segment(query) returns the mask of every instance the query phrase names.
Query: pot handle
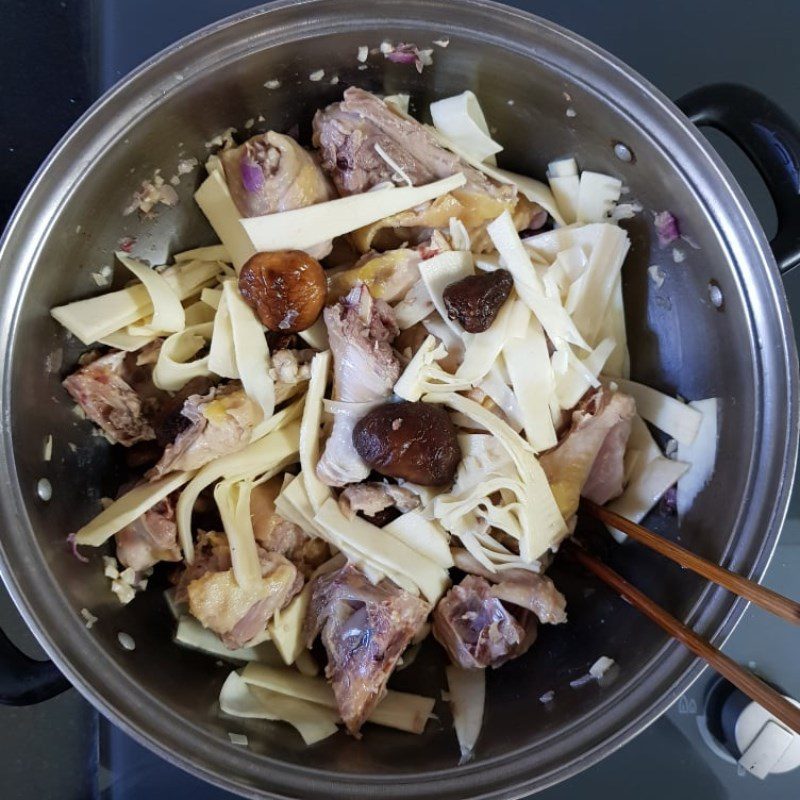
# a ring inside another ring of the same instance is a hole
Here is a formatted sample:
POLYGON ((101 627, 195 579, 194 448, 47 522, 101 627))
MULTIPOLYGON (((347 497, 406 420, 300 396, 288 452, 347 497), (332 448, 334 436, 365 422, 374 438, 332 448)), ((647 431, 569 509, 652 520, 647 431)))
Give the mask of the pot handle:
POLYGON ((762 176, 774 202, 778 220, 777 233, 770 243, 780 271, 786 273, 800 263, 800 126, 774 103, 764 95, 743 85, 720 83, 698 88, 677 100, 677 105, 696 125, 716 128, 733 140, 746 154, 762 176))
POLYGON ((0 704, 18 706, 31 705, 51 698, 70 688, 70 684, 52 661, 39 661, 29 657, 18 649, 2 631, 0 631, 0 704))

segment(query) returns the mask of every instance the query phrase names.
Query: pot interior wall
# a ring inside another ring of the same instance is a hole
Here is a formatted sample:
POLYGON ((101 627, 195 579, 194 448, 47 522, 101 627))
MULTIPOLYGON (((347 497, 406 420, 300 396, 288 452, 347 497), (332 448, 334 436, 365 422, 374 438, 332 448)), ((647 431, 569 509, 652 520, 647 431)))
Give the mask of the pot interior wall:
MULTIPOLYGON (((172 623, 160 594, 149 592, 124 608, 110 595, 97 551, 86 566, 69 557, 63 538, 97 512, 99 497, 114 494, 122 473, 116 454, 78 418, 59 383, 83 349, 47 316, 49 307, 99 292, 90 273, 112 262, 121 236, 135 237, 134 254, 161 264, 169 252, 213 242, 214 236, 190 197, 202 178, 202 169, 181 178, 178 208, 159 207, 155 221, 122 214, 138 184, 157 168, 169 179, 180 157, 207 158, 206 142, 230 125, 244 138, 246 119, 257 119, 251 133, 269 128, 289 132, 296 124, 306 141, 316 108, 338 99, 344 87, 354 84, 383 93, 410 92, 413 112, 425 116, 429 101, 470 88, 478 94, 497 139, 504 144, 501 166, 541 177, 548 160, 574 154, 581 166, 618 176, 646 211, 623 223, 634 242, 623 274, 633 377, 691 399, 719 396, 723 411, 716 475, 680 529, 681 540, 703 556, 753 563, 758 542, 730 550, 732 532, 748 492, 750 455, 757 442, 756 411, 760 381, 752 348, 752 325, 743 288, 711 216, 671 156, 640 122, 555 66, 461 31, 446 50, 434 47, 434 65, 423 72, 371 55, 367 70, 358 70, 358 45, 411 39, 424 46, 437 35, 384 26, 317 36, 310 26, 299 41, 262 49, 257 40, 233 57, 208 58, 198 71, 187 70, 177 89, 119 121, 125 129, 103 155, 89 163, 43 237, 22 298, 14 342, 11 415, 15 458, 28 516, 54 594, 75 610, 89 608, 101 619, 89 635, 100 645, 103 659, 116 663, 140 689, 136 704, 178 714, 202 741, 209 737, 228 750, 227 730, 247 732, 254 754, 318 769, 366 774, 415 773, 454 768, 458 752, 445 705, 420 738, 371 727, 359 743, 343 734, 307 750, 294 733, 280 725, 221 718, 214 704, 228 666, 171 644, 172 623), (654 240, 651 211, 671 209, 699 249, 679 241, 687 260, 678 265, 654 240), (718 281, 725 298, 723 311, 708 301, 708 280, 718 281), (43 504, 35 494, 41 476, 52 481, 53 499, 43 504), (613 144, 621 140, 636 154, 631 164, 615 158, 613 144), (137 642, 134 653, 119 648, 117 632, 129 632, 137 642), (666 277, 660 288, 648 277, 648 265, 659 263, 666 277), (43 441, 54 435, 53 461, 42 463, 43 441), (309 82, 308 74, 323 67, 324 80, 309 82), (282 81, 278 90, 263 87, 268 78, 282 81)), ((598 720, 612 718, 662 652, 667 641, 655 627, 570 565, 558 563, 552 573, 569 598, 569 625, 541 628, 539 640, 527 656, 489 675, 489 701, 475 765, 520 749, 543 750, 573 732, 583 751, 600 744, 609 731, 598 720), (610 685, 569 689, 569 681, 579 676, 602 654, 616 659, 620 670, 610 685), (536 699, 553 688, 555 702, 546 708, 536 699)), ((681 618, 692 613, 705 584, 634 546, 616 550, 611 560, 641 588, 681 618)), ((438 695, 444 679, 439 647, 431 641, 414 667, 398 675, 392 685, 438 695)), ((676 520, 655 515, 651 523, 675 535, 676 520)), ((6 536, 27 537, 23 522, 6 536)))

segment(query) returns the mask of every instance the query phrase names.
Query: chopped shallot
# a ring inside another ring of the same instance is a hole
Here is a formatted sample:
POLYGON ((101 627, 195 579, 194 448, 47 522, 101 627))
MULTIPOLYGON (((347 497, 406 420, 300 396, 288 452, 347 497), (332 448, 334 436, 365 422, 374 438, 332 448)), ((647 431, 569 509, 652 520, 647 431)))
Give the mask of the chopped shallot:
POLYGON ((615 664, 614 660, 606 656, 601 656, 597 661, 592 664, 587 673, 570 682, 571 688, 577 689, 593 681, 600 681, 603 677, 615 664))
POLYGON ((98 272, 92 272, 92 278, 99 287, 106 287, 111 284, 113 276, 113 268, 105 264, 98 272))
POLYGON ((663 272, 658 265, 653 265, 648 268, 648 272, 652 281, 658 289, 664 284, 665 276, 663 272))
POLYGON ((113 579, 118 579, 119 577, 118 563, 115 557, 103 556, 104 572, 104 576, 113 579))
POLYGON ((415 64, 417 71, 421 74, 424 67, 432 65, 432 49, 420 49, 416 44, 410 43, 398 43, 396 46, 386 42, 381 44, 381 51, 384 55, 386 59, 396 63, 409 64, 415 64))
POLYGON ((112 583, 111 590, 118 598, 123 605, 126 605, 134 599, 136 593, 132 586, 129 585, 118 580, 114 580, 112 583))
POLYGON ((633 218, 635 215, 643 210, 642 206, 636 202, 632 202, 630 203, 620 203, 615 207, 611 213, 611 219, 616 221, 633 218))
POLYGON ((665 247, 680 237, 680 232, 678 220, 671 212, 665 210, 654 214, 654 222, 660 248, 665 247))
POLYGON ((177 165, 177 174, 182 175, 190 173, 198 166, 199 162, 197 158, 186 158, 179 161, 177 165))
POLYGON ((236 131, 234 127, 229 127, 205 143, 206 149, 220 148, 224 150, 235 146, 233 135, 236 131))
POLYGON ((88 563, 90 559, 80 553, 75 539, 76 534, 72 533, 67 536, 67 541, 70 547, 72 555, 79 561, 83 563, 88 563))
POLYGON ((591 674, 587 673, 574 680, 570 681, 570 688, 576 689, 581 687, 589 683, 595 679, 591 674))
POLYGON ((589 668, 589 674, 596 679, 599 680, 615 665, 615 661, 607 656, 602 656, 589 668))
POLYGON ((90 630, 99 619, 91 613, 87 608, 82 608, 80 611, 81 616, 85 622, 85 627, 90 630))
POLYGON ((59 347, 47 354, 45 358, 45 370, 49 373, 59 372, 61 368, 63 360, 63 349, 59 347))
POLYGON ((151 215, 154 207, 159 203, 169 207, 177 205, 179 198, 174 188, 165 182, 157 168, 151 178, 144 180, 134 194, 131 202, 122 213, 126 216, 138 210, 143 216, 151 215))

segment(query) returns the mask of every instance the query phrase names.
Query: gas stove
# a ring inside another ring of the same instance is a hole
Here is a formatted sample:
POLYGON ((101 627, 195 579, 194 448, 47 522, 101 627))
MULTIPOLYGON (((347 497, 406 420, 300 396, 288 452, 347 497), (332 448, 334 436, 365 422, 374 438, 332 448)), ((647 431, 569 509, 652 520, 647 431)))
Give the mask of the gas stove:
MULTIPOLYGON (((186 33, 251 5, 245 0, 56 0, 45 3, 4 0, 0 12, 0 72, 4 97, 0 133, 0 220, 5 220, 41 160, 64 131, 94 99, 137 64, 186 33)), ((744 83, 767 94, 795 118, 800 120, 800 89, 794 57, 800 10, 797 0, 775 0, 755 13, 747 0, 677 0, 659 4, 630 0, 570 0, 532 0, 511 3, 577 31, 624 60, 673 98, 705 83, 728 81, 744 83)), ((75 690, 36 706, 0 709, 0 797, 10 800, 64 800, 192 797, 196 800, 233 797, 162 761, 101 718, 75 690)), ((759 780, 736 763, 715 740, 715 676, 707 671, 671 710, 630 743, 594 767, 538 795, 545 800, 574 800, 587 797, 639 798, 645 785, 650 800, 680 797, 728 800, 784 800, 800 796, 800 769, 759 780)), ((793 697, 800 697, 800 639, 787 625, 751 607, 723 650, 793 697)), ((800 494, 794 500, 765 584, 781 593, 797 596, 796 574, 800 573, 800 494)), ((730 141, 712 131, 708 135, 739 178, 769 235, 774 231, 775 215, 768 194, 752 166, 730 141)), ((0 628, 32 655, 42 654, 0 586, 0 628)), ((800 332, 800 269, 784 278, 790 304, 800 332)))

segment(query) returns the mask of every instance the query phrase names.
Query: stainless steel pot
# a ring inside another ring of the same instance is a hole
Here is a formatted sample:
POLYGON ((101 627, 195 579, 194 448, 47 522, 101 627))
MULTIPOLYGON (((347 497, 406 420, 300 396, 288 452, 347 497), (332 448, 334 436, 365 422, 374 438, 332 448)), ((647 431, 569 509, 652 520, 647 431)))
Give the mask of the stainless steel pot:
MULTIPOLYGON (((530 655, 491 674, 485 725, 475 761, 460 768, 446 707, 421 737, 370 729, 360 743, 343 735, 309 749, 280 724, 234 722, 219 717, 214 705, 226 667, 170 644, 171 622, 158 593, 147 593, 125 608, 118 605, 102 575, 97 554, 87 566, 69 557, 63 538, 95 512, 98 498, 114 490, 121 470, 105 443, 73 415, 58 382, 80 350, 48 316, 50 306, 97 292, 90 273, 110 260, 120 235, 136 235, 135 252, 158 264, 175 247, 208 244, 213 234, 190 199, 198 174, 181 182, 181 205, 148 223, 120 215, 137 184, 158 166, 169 177, 181 153, 205 158, 205 143, 224 128, 263 114, 269 127, 285 131, 298 121, 306 134, 313 110, 336 99, 348 83, 384 92, 410 91, 416 106, 469 87, 478 93, 505 149, 502 163, 522 172, 541 175, 548 160, 575 152, 583 165, 618 175, 647 210, 672 209, 697 247, 679 268, 655 245, 649 211, 627 223, 634 244, 624 277, 634 377, 689 398, 720 396, 722 411, 717 471, 679 531, 685 545, 744 574, 759 577, 766 567, 784 516, 796 460, 798 364, 777 266, 752 211, 727 169, 677 108, 623 64, 580 38, 541 19, 491 3, 420 0, 309 0, 274 4, 215 24, 151 60, 105 95, 61 142, 35 179, 9 226, 0 252, 2 425, 0 568, 15 601, 60 669, 99 709, 130 734, 173 762, 229 789, 254 797, 515 798, 566 778, 612 752, 662 713, 703 669, 685 650, 570 565, 556 565, 556 578, 569 597, 570 625, 545 629, 530 655), (427 44, 444 36, 451 40, 423 73, 373 57, 364 71, 358 69, 357 46, 387 39, 427 44), (567 685, 603 653, 616 659, 621 669, 613 685, 572 690, 567 685), (661 262, 668 277, 660 290, 648 279, 647 265, 661 262), (228 730, 249 732, 249 750, 228 743, 228 730), (53 485, 52 501, 38 499, 36 482, 45 476, 53 485), (119 630, 133 635, 137 649, 128 653, 116 641, 119 630), (86 606, 101 620, 89 631, 77 612, 86 606), (43 463, 42 442, 54 435, 54 459, 43 463), (725 302, 718 308, 709 300, 709 282, 717 285, 725 302), (545 711, 536 698, 555 688, 554 707, 545 711), (614 156, 619 141, 635 155, 631 162, 614 156), (322 67, 326 79, 310 83, 308 74, 322 67), (277 91, 263 88, 268 78, 282 81, 277 91)), ((724 127, 742 142, 771 181, 781 217, 780 259, 788 267, 797 257, 797 133, 793 125, 762 99, 732 87, 688 100, 696 119, 724 127)), ((634 582, 718 645, 730 633, 745 604, 631 545, 614 551, 611 561, 634 582)), ((433 645, 413 669, 397 676, 397 685, 436 693, 442 684, 442 664, 433 645)), ((53 669, 45 666, 28 687, 28 699, 52 692, 53 669)), ((655 517, 654 524, 674 533, 674 520, 655 517)))

